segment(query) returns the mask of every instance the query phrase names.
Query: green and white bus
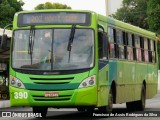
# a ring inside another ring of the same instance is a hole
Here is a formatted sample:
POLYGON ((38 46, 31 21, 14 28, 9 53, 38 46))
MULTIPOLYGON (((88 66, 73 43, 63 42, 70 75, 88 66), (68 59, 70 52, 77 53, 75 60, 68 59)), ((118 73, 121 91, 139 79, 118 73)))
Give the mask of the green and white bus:
POLYGON ((127 109, 144 110, 145 106, 145 100, 153 97, 157 93, 158 71, 157 42, 158 40, 156 34, 111 18, 103 16, 91 11, 65 10, 39 10, 35 11, 23 11, 15 14, 13 24, 13 33, 11 45, 10 66, 10 102, 11 106, 32 106, 34 113, 41 113, 44 118, 49 107, 60 108, 76 108, 80 111, 92 111, 95 107, 104 112, 112 112, 112 104, 126 103, 127 109))

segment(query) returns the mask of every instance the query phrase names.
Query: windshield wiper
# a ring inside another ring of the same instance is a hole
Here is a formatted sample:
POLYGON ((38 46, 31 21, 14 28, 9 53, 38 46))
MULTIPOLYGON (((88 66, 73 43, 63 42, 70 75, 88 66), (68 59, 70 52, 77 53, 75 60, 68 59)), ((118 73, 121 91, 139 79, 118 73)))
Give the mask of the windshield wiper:
POLYGON ((35 34, 35 30, 34 26, 31 26, 30 30, 29 39, 28 50, 28 54, 30 54, 31 64, 32 66, 32 57, 33 53, 34 41, 35 34))
POLYGON ((69 39, 68 44, 67 51, 69 51, 69 53, 68 64, 70 61, 70 55, 72 47, 74 37, 75 33, 76 26, 77 25, 73 24, 71 30, 69 39))

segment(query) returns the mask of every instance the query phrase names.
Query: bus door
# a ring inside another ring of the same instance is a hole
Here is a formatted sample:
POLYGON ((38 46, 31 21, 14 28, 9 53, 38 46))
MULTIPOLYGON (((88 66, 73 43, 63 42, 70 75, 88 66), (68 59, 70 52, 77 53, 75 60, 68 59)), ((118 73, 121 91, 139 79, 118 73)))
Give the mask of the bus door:
POLYGON ((105 32, 99 31, 98 34, 98 51, 99 61, 98 59, 99 64, 98 79, 98 106, 105 106, 107 104, 109 89, 109 85, 108 76, 109 72, 108 61, 108 45, 107 36, 105 32))

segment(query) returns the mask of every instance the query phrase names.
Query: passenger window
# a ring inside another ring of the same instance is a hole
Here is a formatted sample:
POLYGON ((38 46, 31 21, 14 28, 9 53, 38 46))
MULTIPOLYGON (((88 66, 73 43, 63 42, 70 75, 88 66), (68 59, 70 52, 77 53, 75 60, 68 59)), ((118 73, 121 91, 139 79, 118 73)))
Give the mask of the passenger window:
POLYGON ((142 56, 141 49, 137 48, 139 49, 136 49, 137 55, 137 59, 138 61, 142 61, 142 56))
POLYGON ((147 38, 144 38, 144 49, 147 50, 148 50, 148 42, 147 38))
POLYGON ((152 63, 155 63, 156 61, 156 57, 155 52, 152 52, 152 63))
POLYGON ((151 49, 149 50, 154 51, 154 45, 153 40, 150 40, 150 43, 151 49))
POLYGON ((137 35, 135 35, 135 46, 136 48, 140 48, 140 37, 137 35))
POLYGON ((108 27, 108 35, 109 41, 110 43, 114 43, 114 30, 112 28, 108 27))
POLYGON ((123 34, 121 30, 116 30, 116 38, 117 44, 123 44, 123 34))
POLYGON ((123 45, 119 45, 119 57, 120 59, 124 59, 125 58, 124 53, 124 46, 123 45))
POLYGON ((115 58, 116 57, 115 54, 115 44, 110 44, 110 58, 115 58))
POLYGON ((142 56, 141 61, 145 61, 144 54, 144 37, 140 37, 140 42, 141 54, 141 58, 142 56))
POLYGON ((137 60, 137 57, 135 45, 135 36, 136 35, 132 34, 132 39, 133 45, 132 43, 133 47, 133 60, 137 60))
POLYGON ((152 51, 147 52, 149 53, 149 62, 152 62, 152 51))
POLYGON ((132 60, 131 61, 133 60, 133 48, 131 47, 127 47, 127 56, 128 60, 132 60))
POLYGON ((145 58, 145 62, 149 62, 148 50, 145 50, 144 52, 145 58))
POLYGON ((128 36, 128 46, 132 46, 132 34, 129 33, 128 36))

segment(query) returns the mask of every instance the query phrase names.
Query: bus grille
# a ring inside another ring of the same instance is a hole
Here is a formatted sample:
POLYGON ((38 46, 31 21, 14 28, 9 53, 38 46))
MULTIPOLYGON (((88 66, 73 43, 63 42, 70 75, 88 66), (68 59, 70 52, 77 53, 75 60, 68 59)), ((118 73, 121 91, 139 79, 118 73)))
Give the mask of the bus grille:
POLYGON ((34 83, 39 84, 66 84, 71 82, 74 78, 75 77, 61 78, 36 78, 30 77, 30 78, 34 83))
POLYGON ((55 97, 49 98, 48 96, 48 98, 44 96, 32 95, 33 99, 36 101, 59 101, 70 100, 72 95, 61 95, 57 97, 55 97))

